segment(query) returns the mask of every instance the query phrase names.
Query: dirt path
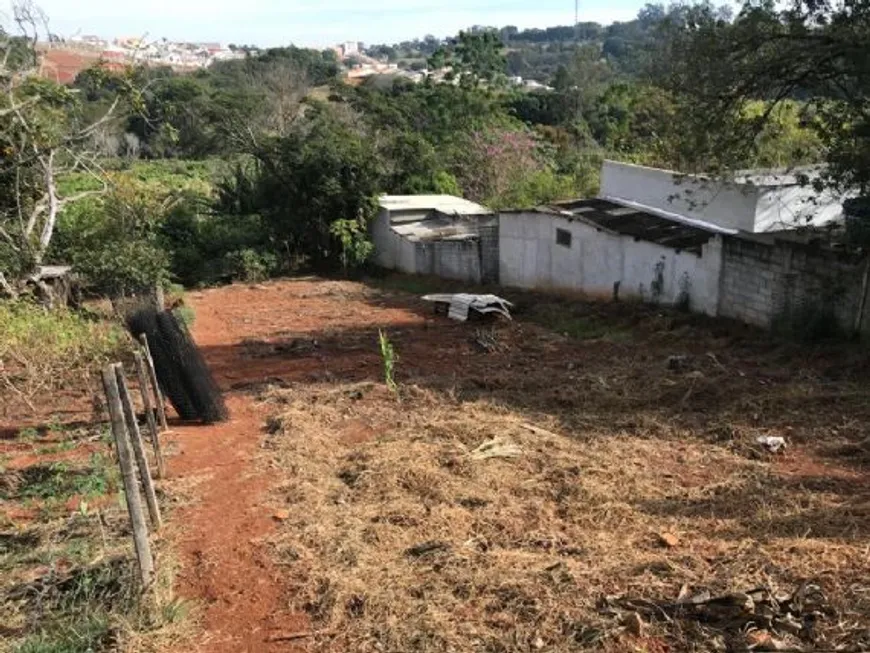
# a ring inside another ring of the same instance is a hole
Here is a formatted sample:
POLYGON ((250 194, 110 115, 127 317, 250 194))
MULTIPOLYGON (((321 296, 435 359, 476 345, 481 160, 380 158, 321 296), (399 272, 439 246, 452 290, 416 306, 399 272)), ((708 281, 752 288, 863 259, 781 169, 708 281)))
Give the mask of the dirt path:
MULTIPOLYGON (((196 313, 193 332, 222 388, 227 392, 232 421, 217 426, 184 426, 177 428, 173 439, 178 451, 169 464, 171 477, 190 490, 191 498, 172 518, 179 535, 177 545, 181 566, 178 581, 179 594, 200 604, 203 630, 200 649, 210 653, 252 651, 293 650, 285 636, 309 628, 305 616, 289 612, 284 598, 280 572, 270 558, 268 539, 276 524, 267 501, 271 478, 254 463, 261 445, 266 412, 245 389, 270 379, 307 379, 339 372, 353 375, 354 370, 378 363, 369 353, 359 358, 351 353, 337 360, 315 355, 290 360, 257 355, 259 350, 270 348, 269 339, 295 332, 305 334, 306 344, 317 329, 371 326, 371 313, 364 304, 340 301, 343 292, 359 292, 357 286, 320 281, 280 282, 257 287, 234 286, 193 294, 190 300, 196 313), (338 299, 339 303, 323 302, 324 293, 338 299), (328 316, 322 311, 331 304, 328 316)), ((383 308, 380 317, 392 322, 419 321, 418 317, 407 311, 383 308)))
MULTIPOLYGON (((281 610, 279 577, 263 540, 273 529, 272 517, 264 504, 269 480, 254 468, 254 459, 260 444, 264 418, 251 397, 241 393, 233 393, 227 398, 232 417, 229 423, 208 427, 185 426, 178 429, 176 440, 180 452, 171 461, 172 476, 194 484, 194 501, 179 512, 174 519, 180 530, 179 547, 182 567, 178 581, 181 596, 201 602, 204 630, 201 649, 209 651, 261 651, 271 648, 268 640, 277 626, 305 625, 281 610)), ((225 390, 237 376, 228 371, 237 368, 238 354, 234 347, 245 334, 223 310, 228 290, 207 292, 193 302, 196 312, 195 335, 225 390)), ((260 371, 254 370, 253 382, 260 381, 260 371)))

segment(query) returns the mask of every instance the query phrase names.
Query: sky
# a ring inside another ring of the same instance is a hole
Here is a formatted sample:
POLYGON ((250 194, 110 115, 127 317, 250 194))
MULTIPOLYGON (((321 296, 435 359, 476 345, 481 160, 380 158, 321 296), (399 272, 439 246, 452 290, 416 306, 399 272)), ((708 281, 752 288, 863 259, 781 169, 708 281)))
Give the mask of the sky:
MULTIPOLYGON (((165 38, 182 41, 208 41, 265 46, 293 44, 308 47, 323 47, 346 41, 362 41, 368 44, 399 42, 431 34, 442 38, 474 24, 494 26, 515 25, 522 28, 573 24, 574 4, 572 0, 208 0, 147 0, 141 3, 130 0, 35 0, 49 17, 52 31, 65 36, 81 33, 107 37, 147 35, 149 39, 165 38)), ((580 0, 580 20, 607 23, 632 19, 646 0, 580 0)))

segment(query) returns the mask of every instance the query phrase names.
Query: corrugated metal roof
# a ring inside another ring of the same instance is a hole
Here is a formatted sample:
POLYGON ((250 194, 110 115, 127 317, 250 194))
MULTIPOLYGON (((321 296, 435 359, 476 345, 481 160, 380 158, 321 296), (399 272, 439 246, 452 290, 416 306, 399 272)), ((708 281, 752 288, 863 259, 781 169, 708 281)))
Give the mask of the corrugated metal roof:
POLYGON ((645 207, 614 202, 608 199, 596 198, 554 203, 551 207, 564 217, 578 219, 603 228, 615 233, 632 236, 637 239, 700 254, 702 246, 718 233, 724 233, 723 229, 697 221, 689 221, 678 216, 666 217, 645 207))
POLYGON ((384 195, 379 198, 379 203, 382 208, 392 212, 417 211, 437 211, 450 215, 484 215, 493 213, 490 209, 465 199, 449 195, 384 195))
POLYGON ((470 222, 459 220, 433 212, 425 219, 414 221, 393 222, 392 227, 393 231, 407 239, 416 242, 434 240, 465 240, 477 238, 475 227, 470 222))

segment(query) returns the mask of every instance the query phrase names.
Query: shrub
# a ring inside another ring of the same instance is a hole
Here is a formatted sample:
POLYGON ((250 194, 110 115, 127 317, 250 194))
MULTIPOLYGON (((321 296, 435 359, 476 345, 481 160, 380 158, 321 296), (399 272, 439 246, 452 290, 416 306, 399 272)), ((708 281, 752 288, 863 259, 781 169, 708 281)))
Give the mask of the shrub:
POLYGON ((249 248, 230 252, 225 255, 226 271, 235 280, 250 282, 262 281, 272 275, 277 268, 277 260, 274 254, 267 252, 260 252, 249 248))
POLYGON ((153 287, 155 283, 168 282, 170 257, 160 241, 160 227, 175 200, 169 191, 154 188, 121 174, 111 177, 112 187, 108 195, 90 202, 79 202, 62 215, 52 256, 56 259, 72 264, 91 291, 112 296, 122 296, 153 287))
POLYGON ((550 162, 552 158, 551 148, 525 129, 489 128, 471 133, 457 164, 457 177, 466 197, 495 208, 506 207, 525 207, 574 196, 575 192, 575 181, 571 175, 558 174, 550 162))
POLYGON ((259 165, 254 175, 250 200, 243 204, 261 215, 275 251, 281 252, 282 263, 288 265, 301 260, 314 269, 333 269, 362 262, 356 234, 351 234, 351 251, 348 251, 349 222, 359 225, 359 234, 365 234, 368 221, 375 215, 382 171, 373 140, 358 130, 352 121, 327 107, 312 106, 304 120, 286 135, 271 141, 258 152, 259 165), (343 225, 333 226, 337 221, 344 221, 343 225))

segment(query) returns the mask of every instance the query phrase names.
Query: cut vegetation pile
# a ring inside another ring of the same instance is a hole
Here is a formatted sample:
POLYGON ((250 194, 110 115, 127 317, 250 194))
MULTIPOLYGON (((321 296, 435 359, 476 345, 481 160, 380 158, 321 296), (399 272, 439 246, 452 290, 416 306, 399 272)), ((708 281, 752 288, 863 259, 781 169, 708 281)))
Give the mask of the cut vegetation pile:
MULTIPOLYGON (((283 524, 274 542, 278 559, 287 567, 289 606, 311 616, 310 650, 330 651, 496 651, 639 650, 856 649, 870 645, 870 564, 865 547, 870 531, 865 449, 861 445, 870 412, 854 373, 836 351, 823 353, 824 365, 775 344, 710 332, 695 320, 629 307, 612 316, 596 315, 594 305, 588 318, 600 322, 604 335, 580 342, 523 322, 488 330, 486 340, 500 346, 481 348, 479 329, 445 323, 439 332, 407 330, 390 334, 399 358, 396 394, 379 382, 296 383, 264 393, 276 413, 267 426, 267 454, 284 479, 275 493, 275 515, 283 524), (784 436, 790 445, 785 454, 775 457, 756 442, 760 435, 784 436), (630 335, 610 340, 606 333, 616 327, 630 335)), ((324 352, 361 339, 351 331, 321 342, 324 352)), ((377 348, 377 330, 368 341, 377 348)))

